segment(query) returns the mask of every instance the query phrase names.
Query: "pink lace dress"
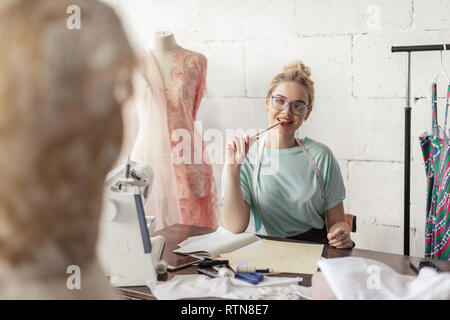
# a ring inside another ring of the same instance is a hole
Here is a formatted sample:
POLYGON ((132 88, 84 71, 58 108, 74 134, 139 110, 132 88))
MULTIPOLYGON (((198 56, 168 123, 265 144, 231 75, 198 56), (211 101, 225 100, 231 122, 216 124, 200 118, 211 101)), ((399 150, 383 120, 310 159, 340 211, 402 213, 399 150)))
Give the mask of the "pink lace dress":
POLYGON ((212 227, 217 227, 216 208, 217 198, 213 170, 205 151, 205 144, 201 135, 195 127, 194 123, 200 103, 206 88, 206 77, 207 61, 204 55, 179 47, 174 52, 168 80, 166 86, 168 125, 171 141, 172 154, 183 159, 182 163, 173 162, 176 179, 182 219, 184 224, 212 227))

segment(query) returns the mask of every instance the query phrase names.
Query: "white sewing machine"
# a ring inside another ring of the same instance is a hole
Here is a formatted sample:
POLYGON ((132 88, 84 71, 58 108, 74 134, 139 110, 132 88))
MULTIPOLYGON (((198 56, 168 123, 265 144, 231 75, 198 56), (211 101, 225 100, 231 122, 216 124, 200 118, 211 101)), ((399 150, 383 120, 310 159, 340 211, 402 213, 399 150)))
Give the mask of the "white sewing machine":
POLYGON ((151 191, 154 176, 153 171, 149 166, 142 166, 129 160, 125 160, 119 166, 108 173, 105 182, 104 198, 100 226, 99 238, 97 246, 97 250, 100 263, 113 286, 145 286, 150 282, 155 283, 157 279, 156 269, 161 270, 164 266, 158 265, 164 243, 164 238, 160 236, 151 239, 150 235, 154 230, 154 217, 146 217, 143 206, 151 191))

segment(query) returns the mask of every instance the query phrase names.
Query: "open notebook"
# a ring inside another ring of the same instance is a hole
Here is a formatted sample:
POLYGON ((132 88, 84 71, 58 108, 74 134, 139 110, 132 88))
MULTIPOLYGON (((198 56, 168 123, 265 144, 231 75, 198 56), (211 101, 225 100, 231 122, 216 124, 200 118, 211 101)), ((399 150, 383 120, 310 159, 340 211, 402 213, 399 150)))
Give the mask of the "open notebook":
POLYGON ((215 259, 221 254, 231 252, 260 240, 260 238, 253 234, 249 233, 245 233, 235 234, 221 227, 219 227, 215 232, 201 236, 191 237, 179 244, 179 248, 173 251, 175 253, 193 256, 193 257, 215 259))
POLYGON ((237 266, 248 267, 253 267, 257 269, 263 269, 270 268, 276 273, 291 273, 312 274, 316 272, 318 267, 317 263, 321 258, 324 246, 323 244, 304 243, 288 241, 261 239, 256 235, 249 233, 234 234, 220 226, 215 232, 200 236, 191 237, 180 243, 179 248, 173 251, 176 253, 193 256, 201 259, 206 258, 214 259, 218 258, 228 260, 231 268, 236 272, 237 266))

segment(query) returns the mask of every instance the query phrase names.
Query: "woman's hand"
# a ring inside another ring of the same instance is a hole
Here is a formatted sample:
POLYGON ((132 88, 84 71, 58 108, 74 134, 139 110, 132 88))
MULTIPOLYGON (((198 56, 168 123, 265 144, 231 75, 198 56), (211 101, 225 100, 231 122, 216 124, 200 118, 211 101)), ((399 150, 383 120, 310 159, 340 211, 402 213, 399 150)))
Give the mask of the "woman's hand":
POLYGON ((337 227, 333 232, 328 233, 327 237, 329 241, 329 245, 335 247, 339 249, 351 248, 353 245, 353 243, 350 236, 350 232, 341 227, 337 227))
POLYGON ((224 196, 223 217, 224 227, 234 233, 242 233, 247 229, 250 219, 250 207, 243 199, 242 194, 240 174, 242 164, 254 139, 246 135, 243 138, 237 137, 227 142, 225 152, 226 159, 225 160, 226 172, 224 196))
POLYGON ((225 165, 236 165, 240 166, 243 162, 248 152, 250 147, 254 141, 258 140, 258 138, 249 137, 247 134, 243 137, 236 137, 232 140, 227 141, 225 153, 225 165))
POLYGON ((350 231, 346 222, 344 211, 343 201, 335 207, 326 211, 324 215, 325 217, 326 224, 328 228, 328 234, 327 236, 329 245, 341 249, 349 248, 353 247, 353 243, 350 236, 350 231))

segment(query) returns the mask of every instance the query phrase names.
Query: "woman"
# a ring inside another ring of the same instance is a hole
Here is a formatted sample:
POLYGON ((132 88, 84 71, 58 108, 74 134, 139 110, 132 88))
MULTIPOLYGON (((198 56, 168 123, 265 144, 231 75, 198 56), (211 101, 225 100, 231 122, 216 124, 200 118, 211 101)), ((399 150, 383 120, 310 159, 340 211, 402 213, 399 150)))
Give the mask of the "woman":
POLYGON ((226 149, 226 162, 223 174, 224 204, 224 226, 234 233, 245 232, 251 219, 256 233, 274 236, 328 244, 339 249, 354 247, 345 218, 343 203, 345 191, 338 163, 328 147, 307 137, 301 140, 295 138, 295 132, 310 115, 313 108, 314 94, 314 84, 310 77, 310 70, 300 60, 286 66, 283 72, 274 77, 269 87, 265 102, 269 125, 281 123, 269 131, 259 144, 252 145, 254 141, 260 139, 246 135, 227 142, 226 149))
POLYGON ((98 262, 96 250, 105 176, 118 156, 122 139, 122 120, 120 110, 133 91, 130 78, 135 65, 135 56, 118 17, 112 9, 98 1, 86 0, 75 1, 81 9, 81 30, 67 29, 67 8, 74 3, 70 0, 43 0, 39 1, 15 0, 0 4, 0 119, 0 299, 119 299, 119 295, 112 289, 98 262))

